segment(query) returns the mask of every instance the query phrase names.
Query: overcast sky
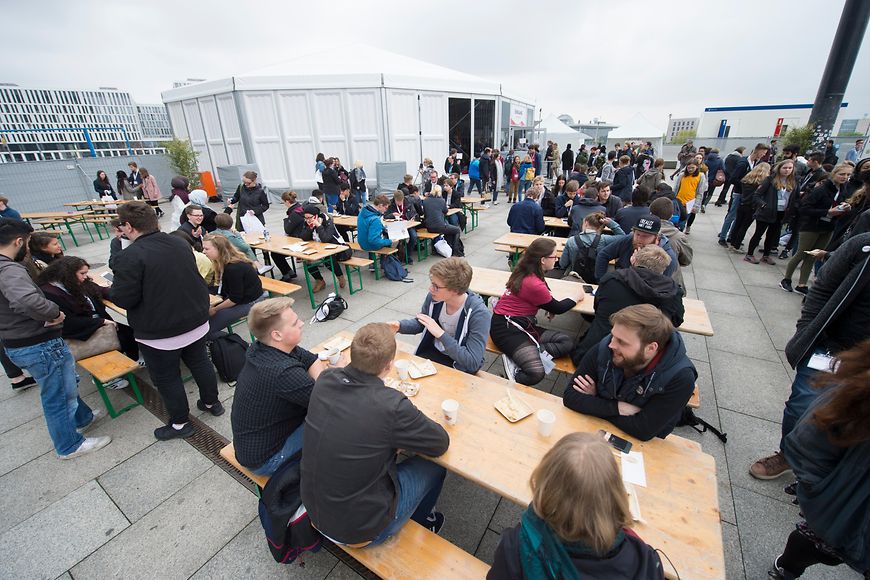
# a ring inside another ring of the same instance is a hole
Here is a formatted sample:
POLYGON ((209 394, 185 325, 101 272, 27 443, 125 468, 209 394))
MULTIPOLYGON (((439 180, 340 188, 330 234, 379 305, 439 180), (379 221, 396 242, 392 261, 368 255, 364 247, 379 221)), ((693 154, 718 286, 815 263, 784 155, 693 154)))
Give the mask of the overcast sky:
MULTIPOLYGON (((616 0, 544 2, 428 1, 335 1, 324 3, 200 0, 61 0, 0 0, 5 25, 0 82, 56 88, 92 88, 109 85, 131 92, 137 102, 156 102, 173 81, 188 78, 223 78, 338 42, 356 41, 501 82, 507 91, 534 99, 545 115, 566 113, 583 122, 596 117, 619 125, 639 110, 664 130, 668 116, 700 116, 705 106, 812 103, 845 0, 771 2, 736 0, 725 2, 616 0)), ((846 93, 848 119, 870 114, 870 61, 866 37, 846 93)), ((341 70, 340 61, 331 68, 341 70)))

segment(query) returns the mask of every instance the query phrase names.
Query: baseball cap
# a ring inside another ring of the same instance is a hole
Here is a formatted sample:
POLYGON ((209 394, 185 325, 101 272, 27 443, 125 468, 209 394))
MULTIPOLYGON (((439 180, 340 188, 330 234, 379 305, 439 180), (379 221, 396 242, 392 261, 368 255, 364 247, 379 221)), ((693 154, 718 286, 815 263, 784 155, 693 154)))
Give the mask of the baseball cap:
POLYGON ((661 229, 661 220, 658 216, 652 215, 640 217, 636 225, 631 229, 634 230, 654 234, 659 234, 661 229))

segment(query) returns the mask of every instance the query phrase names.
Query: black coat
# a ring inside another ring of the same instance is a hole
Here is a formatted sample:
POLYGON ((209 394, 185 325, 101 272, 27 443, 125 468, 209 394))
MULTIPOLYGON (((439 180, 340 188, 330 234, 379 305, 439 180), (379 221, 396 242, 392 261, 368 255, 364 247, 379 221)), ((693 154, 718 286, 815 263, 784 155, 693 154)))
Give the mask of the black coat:
POLYGON ((570 171, 573 167, 575 158, 574 153, 571 149, 567 149, 561 154, 561 159, 562 167, 563 171, 570 171))
POLYGON ((359 215, 360 207, 355 195, 350 194, 347 199, 343 201, 339 198, 339 200, 335 206, 335 210, 338 214, 351 216, 355 216, 359 215))
MULTIPOLYGON (((415 204, 412 199, 406 198, 403 201, 402 219, 407 220, 414 220, 420 217, 415 204)), ((392 214, 401 213, 394 199, 390 204, 385 215, 391 216, 392 214)))
POLYGON ((630 165, 617 170, 613 182, 611 189, 612 195, 616 195, 618 197, 625 203, 630 203, 631 201, 632 187, 635 180, 633 170, 630 165))
POLYGON ((798 209, 798 231, 833 231, 834 218, 826 219, 828 212, 834 204, 839 188, 829 179, 825 179, 801 199, 798 209))
POLYGON ((338 195, 340 190, 341 180, 337 171, 334 168, 328 167, 322 171, 323 185, 322 190, 324 194, 331 194, 338 195))
POLYGON ((65 315, 62 331, 62 338, 86 341, 103 325, 105 320, 111 320, 101 299, 109 295, 108 288, 101 287, 91 282, 86 282, 87 286, 85 290, 90 298, 93 309, 88 308, 76 302, 68 292, 49 283, 41 284, 40 288, 48 299, 57 304, 65 315))
POLYGON ((241 216, 245 215, 248 210, 253 211, 256 216, 261 222, 265 224, 264 212, 268 210, 270 204, 262 185, 257 184, 252 188, 248 188, 241 184, 237 189, 230 203, 235 205, 236 213, 236 228, 241 230, 241 216))
POLYGON ((726 175, 726 183, 732 183, 732 177, 734 174, 737 163, 742 157, 738 152, 732 152, 725 158, 723 168, 726 175))
MULTIPOLYGON (((744 192, 744 196, 751 197, 752 206, 755 208, 754 219, 764 223, 775 223, 777 220, 778 208, 777 210, 778 190, 774 184, 773 178, 769 176, 763 180, 761 184, 754 191, 751 195, 747 192, 744 192)), ((789 199, 797 194, 797 184, 794 189, 790 194, 789 199)), ((741 205, 743 205, 743 199, 741 199, 741 205)))
POLYGON ((284 229, 286 236, 301 238, 301 230, 305 225, 303 213, 302 209, 302 205, 297 202, 287 210, 287 217, 284 218, 284 229))

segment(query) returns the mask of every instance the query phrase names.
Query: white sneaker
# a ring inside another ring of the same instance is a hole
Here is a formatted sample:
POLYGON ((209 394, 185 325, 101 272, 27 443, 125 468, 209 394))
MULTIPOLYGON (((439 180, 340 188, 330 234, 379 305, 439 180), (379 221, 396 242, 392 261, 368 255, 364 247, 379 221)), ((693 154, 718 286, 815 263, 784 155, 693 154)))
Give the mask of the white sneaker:
POLYGON ((94 426, 100 421, 105 418, 106 412, 101 409, 95 409, 92 411, 93 415, 92 421, 83 427, 76 429, 79 433, 83 434, 94 426))
POLYGON ((129 382, 125 379, 117 378, 106 382, 103 384, 105 388, 113 390, 118 390, 123 389, 129 386, 129 382))
POLYGON ((259 275, 263 275, 271 271, 274 267, 274 265, 262 265, 258 270, 259 275))
POLYGON ((57 456, 62 460, 68 460, 101 449, 109 444, 113 439, 109 436, 100 436, 102 437, 85 438, 81 445, 73 452, 67 455, 57 456))
POLYGON ((506 375, 508 375, 505 377, 509 380, 514 381, 517 370, 517 366, 506 354, 502 354, 502 360, 506 375))
POLYGON ((498 205, 499 203, 499 201, 495 201, 494 200, 493 205, 498 205))
POLYGON ((413 283, 414 281, 414 279, 410 277, 407 277, 403 278, 402 282, 409 283, 413 283))

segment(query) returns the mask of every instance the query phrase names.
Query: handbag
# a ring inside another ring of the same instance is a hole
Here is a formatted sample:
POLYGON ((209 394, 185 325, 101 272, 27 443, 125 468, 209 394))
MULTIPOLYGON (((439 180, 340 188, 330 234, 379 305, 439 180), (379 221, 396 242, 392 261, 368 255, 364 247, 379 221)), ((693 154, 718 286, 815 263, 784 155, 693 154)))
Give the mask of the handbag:
POLYGON ((120 350, 121 346, 118 337, 117 331, 115 325, 107 325, 105 324, 101 326, 85 341, 74 339, 65 339, 75 360, 77 361, 115 350, 120 350))
POLYGON ((438 236, 440 237, 436 238, 433 244, 435 251, 443 257, 448 258, 452 256, 452 249, 450 245, 443 236, 438 236))

